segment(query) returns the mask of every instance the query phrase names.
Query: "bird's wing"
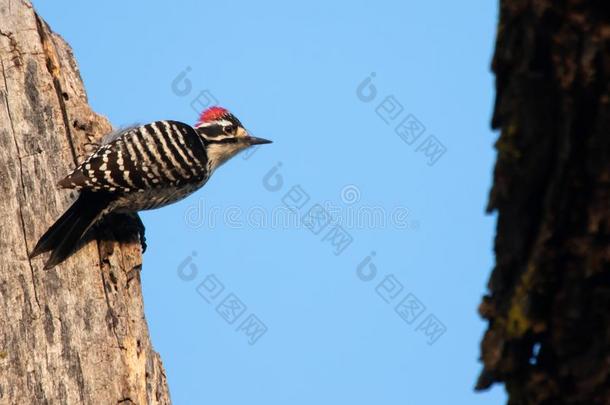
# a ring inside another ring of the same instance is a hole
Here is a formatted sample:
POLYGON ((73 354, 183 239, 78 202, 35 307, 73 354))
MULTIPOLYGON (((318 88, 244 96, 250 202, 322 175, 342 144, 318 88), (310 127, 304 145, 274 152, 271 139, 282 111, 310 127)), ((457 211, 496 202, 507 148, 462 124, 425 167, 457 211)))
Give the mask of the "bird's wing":
POLYGON ((127 128, 117 133, 111 134, 112 138, 106 138, 104 143, 82 163, 58 183, 62 188, 101 190, 125 192, 149 189, 159 187, 174 186, 197 180, 207 171, 207 161, 204 149, 195 131, 188 125, 173 121, 157 121, 150 124, 127 128))

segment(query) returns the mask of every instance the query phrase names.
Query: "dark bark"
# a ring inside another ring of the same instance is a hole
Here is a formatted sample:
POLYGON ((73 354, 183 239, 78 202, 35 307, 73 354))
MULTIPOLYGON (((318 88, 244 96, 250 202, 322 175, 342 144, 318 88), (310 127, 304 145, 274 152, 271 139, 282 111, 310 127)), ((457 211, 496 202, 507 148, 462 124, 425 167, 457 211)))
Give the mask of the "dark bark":
POLYGON ((0 374, 0 404, 165 404, 170 402, 164 371, 159 357, 152 348, 143 311, 140 277, 142 258, 137 237, 116 239, 109 229, 100 230, 103 241, 93 237, 73 256, 59 266, 47 271, 43 270, 46 254, 31 260, 27 257, 39 237, 69 205, 74 196, 65 190, 58 190, 56 184, 86 152, 85 144, 99 139, 112 128, 106 119, 92 112, 89 106, 76 63, 68 45, 39 18, 27 0, 0 0, 0 374))
POLYGON ((496 264, 489 282, 489 295, 483 299, 479 313, 490 322, 482 343, 483 369, 476 388, 485 389, 495 382, 505 382, 510 404, 610 404, 610 4, 605 1, 502 0, 493 66, 497 92, 492 127, 502 130, 496 145, 498 155, 488 210, 499 212, 495 244, 496 264))

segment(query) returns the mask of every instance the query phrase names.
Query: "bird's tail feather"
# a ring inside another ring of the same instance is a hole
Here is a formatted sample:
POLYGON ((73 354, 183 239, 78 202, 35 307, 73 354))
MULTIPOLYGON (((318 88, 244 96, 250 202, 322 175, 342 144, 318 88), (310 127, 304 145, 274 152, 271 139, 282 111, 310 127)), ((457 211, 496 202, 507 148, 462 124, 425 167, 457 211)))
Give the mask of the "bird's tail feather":
POLYGON ((111 201, 109 195, 103 192, 94 192, 85 190, 80 193, 78 198, 72 205, 47 231, 40 239, 30 255, 31 258, 48 251, 53 251, 45 266, 45 270, 51 268, 65 260, 74 252, 80 240, 91 226, 98 220, 111 201))

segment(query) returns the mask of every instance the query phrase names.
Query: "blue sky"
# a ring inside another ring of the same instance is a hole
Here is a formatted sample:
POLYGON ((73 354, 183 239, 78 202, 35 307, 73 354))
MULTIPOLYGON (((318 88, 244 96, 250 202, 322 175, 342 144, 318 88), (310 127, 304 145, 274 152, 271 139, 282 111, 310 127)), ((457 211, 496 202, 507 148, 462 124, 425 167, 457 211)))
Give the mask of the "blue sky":
POLYGON ((497 136, 489 127, 493 96, 493 78, 489 70, 497 17, 496 2, 403 1, 217 2, 61 2, 34 1, 40 13, 73 47, 93 108, 119 126, 165 118, 194 122, 199 108, 216 101, 232 110, 255 135, 275 140, 247 155, 241 155, 220 168, 202 190, 174 206, 143 213, 148 243, 142 275, 146 315, 154 346, 163 359, 175 404, 338 404, 504 404, 506 397, 501 386, 479 395, 472 392, 479 370, 479 344, 485 325, 476 312, 492 266, 495 217, 484 214, 495 155, 492 145, 497 136))

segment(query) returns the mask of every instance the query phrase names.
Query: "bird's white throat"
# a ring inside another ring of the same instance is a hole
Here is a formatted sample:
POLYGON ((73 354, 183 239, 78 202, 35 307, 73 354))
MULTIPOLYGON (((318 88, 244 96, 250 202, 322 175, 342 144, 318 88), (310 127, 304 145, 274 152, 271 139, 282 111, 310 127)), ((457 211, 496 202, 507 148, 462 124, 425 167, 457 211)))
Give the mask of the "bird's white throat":
POLYGON ((242 150, 244 149, 244 145, 240 143, 228 144, 218 144, 210 143, 207 148, 207 154, 211 169, 213 170, 217 168, 223 164, 242 150))

